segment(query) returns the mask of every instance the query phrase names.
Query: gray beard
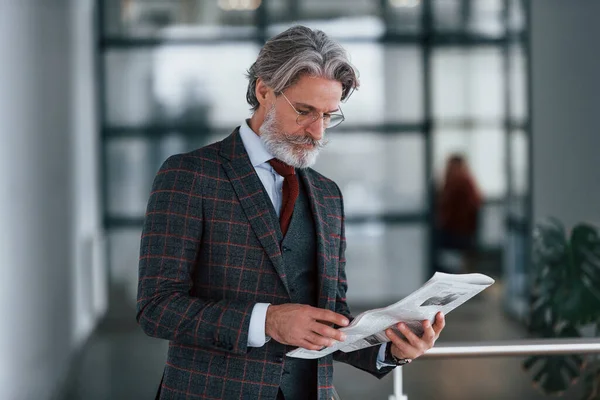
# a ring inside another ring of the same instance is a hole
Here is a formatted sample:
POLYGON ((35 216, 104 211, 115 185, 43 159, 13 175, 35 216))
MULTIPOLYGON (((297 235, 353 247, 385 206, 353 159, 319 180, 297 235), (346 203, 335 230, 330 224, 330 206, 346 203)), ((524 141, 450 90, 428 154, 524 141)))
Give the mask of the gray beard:
POLYGON ((303 137, 296 137, 282 132, 278 129, 275 114, 275 108, 273 107, 267 111, 264 121, 259 130, 261 140, 268 151, 276 158, 293 167, 302 169, 310 167, 314 165, 320 151, 327 143, 326 139, 315 140, 307 136, 303 137), (300 149, 295 145, 300 144, 315 144, 314 149, 300 149))

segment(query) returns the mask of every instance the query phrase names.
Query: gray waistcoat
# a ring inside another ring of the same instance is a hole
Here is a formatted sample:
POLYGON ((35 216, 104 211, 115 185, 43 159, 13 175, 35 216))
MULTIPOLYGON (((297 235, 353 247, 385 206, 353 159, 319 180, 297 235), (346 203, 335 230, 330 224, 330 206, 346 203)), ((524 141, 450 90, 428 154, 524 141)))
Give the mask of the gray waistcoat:
MULTIPOLYGON (((318 293, 319 283, 316 262, 316 233, 314 220, 306 190, 300 178, 300 189, 288 231, 281 244, 282 253, 288 282, 293 303, 307 304, 316 307, 318 303, 318 293)), ((286 400, 306 400, 316 398, 317 394, 317 361, 285 357, 284 366, 280 387, 286 400)))

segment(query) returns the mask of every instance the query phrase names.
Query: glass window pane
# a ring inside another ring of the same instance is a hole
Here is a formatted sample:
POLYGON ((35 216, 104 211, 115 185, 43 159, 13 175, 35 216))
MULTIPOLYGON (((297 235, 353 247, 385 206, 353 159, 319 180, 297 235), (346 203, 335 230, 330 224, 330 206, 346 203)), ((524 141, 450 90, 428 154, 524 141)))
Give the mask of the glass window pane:
POLYGON ((503 19, 504 0, 476 0, 468 2, 471 7, 467 23, 467 30, 471 33, 488 37, 499 37, 505 34, 506 30, 503 19))
POLYGON ((388 31, 394 33, 417 33, 421 31, 422 11, 423 8, 421 0, 388 0, 389 7, 386 10, 387 15, 385 17, 388 25, 387 26, 388 31))
POLYGON ((388 225, 381 223, 369 223, 367 224, 348 224, 346 228, 347 246, 346 256, 347 260, 346 272, 349 288, 347 296, 350 307, 354 304, 384 304, 388 305, 390 300, 395 301, 409 294, 420 286, 429 277, 427 268, 428 262, 426 254, 427 242, 427 230, 425 225, 416 224, 407 226, 397 225, 388 225))
POLYGON ((501 121, 504 117, 504 76, 502 68, 502 55, 500 49, 490 48, 467 49, 455 48, 442 48, 434 50, 432 61, 432 107, 434 117, 440 119, 454 119, 469 118, 501 121))
POLYGON ((138 217, 144 215, 153 179, 158 167, 156 167, 157 162, 152 160, 152 146, 150 140, 139 138, 128 138, 110 141, 107 145, 107 162, 108 202, 107 207, 109 215, 115 217, 138 217))
POLYGON ((266 4, 269 16, 273 21, 285 21, 287 14, 287 18, 294 19, 288 14, 298 13, 296 5, 295 7, 296 0, 268 0, 266 4))
POLYGON ((375 41, 384 35, 385 31, 385 24, 379 17, 363 16, 339 18, 317 19, 306 19, 300 20, 297 18, 269 25, 267 29, 267 36, 272 37, 282 32, 292 26, 299 24, 306 26, 312 29, 316 29, 324 31, 328 36, 336 40, 343 40, 348 38, 357 39, 371 39, 375 41))
POLYGON ((386 45, 384 48, 384 56, 383 67, 384 81, 383 94, 385 102, 385 120, 389 122, 417 123, 423 120, 423 79, 422 56, 421 50, 417 47, 386 45))
POLYGON ((116 36, 174 38, 181 37, 218 38, 236 36, 241 37, 256 34, 256 29, 253 25, 256 19, 255 10, 260 4, 261 0, 247 0, 243 1, 227 0, 195 0, 183 1, 161 0, 146 1, 138 0, 103 0, 103 6, 105 26, 104 31, 107 36, 116 36))
POLYGON ((342 107, 346 116, 346 124, 354 124, 359 125, 389 122, 418 123, 423 119, 423 86, 421 50, 412 46, 383 46, 377 43, 355 43, 342 41, 341 44, 347 49, 351 61, 359 71, 360 86, 342 107))
POLYGON ((527 241, 525 237, 522 233, 515 231, 509 231, 507 234, 506 246, 503 258, 505 287, 505 298, 507 311, 516 316, 521 318, 529 313, 528 296, 529 288, 527 272, 529 263, 527 261, 528 253, 527 248, 527 241))
POLYGON ((155 97, 152 83, 154 74, 154 69, 152 52, 143 50, 133 50, 131 51, 112 51, 105 54, 106 79, 105 83, 106 93, 106 110, 108 123, 115 125, 141 125, 150 122, 155 118, 154 110, 159 108, 157 99, 155 97))
POLYGON ((202 135, 194 135, 188 138, 189 143, 189 149, 192 150, 200 148, 216 142, 220 141, 224 139, 232 133, 234 128, 238 126, 241 122, 238 123, 234 126, 221 130, 217 132, 212 132, 202 135))
POLYGON ((523 47, 519 45, 514 45, 510 47, 509 56, 509 74, 510 96, 510 115, 511 120, 518 123, 522 123, 526 121, 527 95, 527 89, 526 78, 527 74, 526 67, 526 57, 523 47))
POLYGON ((510 0, 509 4, 508 17, 508 28, 510 32, 517 33, 523 32, 526 22, 526 16, 524 7, 523 0, 510 0))
POLYGON ((156 139, 156 152, 155 163, 151 171, 158 171, 165 160, 172 155, 182 153, 193 150, 188 140, 181 134, 171 132, 156 139))
POLYGON ((460 31, 464 25, 463 10, 463 1, 459 0, 436 0, 432 2, 432 7, 434 30, 444 32, 451 31, 460 31))
POLYGON ((485 203, 481 211, 479 218, 479 245, 485 248, 500 248, 504 245, 505 231, 505 206, 503 202, 492 202, 490 203, 485 203))
POLYGON ((111 51, 106 54, 107 116, 109 124, 116 125, 133 126, 153 123, 174 124, 205 124, 227 128, 233 128, 250 115, 249 106, 246 102, 245 95, 247 86, 246 71, 255 60, 259 49, 256 45, 244 43, 224 43, 217 45, 206 45, 166 47, 149 50, 145 49, 130 51, 111 51))
POLYGON ((472 172, 480 189, 486 198, 504 198, 506 191, 506 178, 504 162, 506 153, 504 136, 504 132, 499 127, 495 129, 480 129, 472 131, 451 130, 447 129, 434 131, 434 169, 440 182, 448 157, 454 153, 460 153, 466 156, 472 172))
POLYGON ((507 210, 511 216, 516 218, 523 219, 527 218, 528 208, 527 197, 523 196, 514 195, 507 199, 507 210))
POLYGON ((489 37, 500 37, 505 31, 502 18, 503 7, 502 0, 478 0, 474 1, 456 0, 434 0, 432 5, 434 29, 439 32, 454 33, 466 32, 489 37))
POLYGON ((340 187, 344 196, 345 211, 347 215, 379 215, 383 213, 404 212, 423 212, 426 206, 426 187, 423 137, 417 134, 387 135, 366 132, 361 134, 338 134, 332 133, 328 136, 332 141, 319 157, 315 169, 335 181, 340 187))
POLYGON ((381 1, 365 0, 351 0, 347 1, 331 0, 304 0, 300 1, 282 0, 272 0, 267 3, 270 21, 274 23, 269 29, 269 35, 276 34, 291 25, 298 23, 325 31, 331 36, 336 38, 353 37, 366 37, 377 38, 383 35, 386 29, 393 33, 418 33, 421 29, 422 2, 418 0, 388 0, 382 20, 382 6, 381 1))
POLYGON ((346 103, 342 105, 346 119, 345 124, 373 124, 382 123, 384 119, 385 107, 384 87, 386 83, 384 77, 384 50, 382 45, 375 43, 345 43, 340 43, 345 47, 349 54, 351 61, 359 71, 360 88, 353 93, 346 103))
POLYGON ((528 185, 529 161, 528 157, 529 153, 529 141, 526 133, 522 131, 515 131, 510 134, 511 155, 510 164, 512 181, 510 183, 513 194, 520 196, 527 194, 529 191, 528 185))
POLYGON ((504 198, 506 191, 505 157, 506 153, 505 137, 505 133, 501 128, 475 131, 473 137, 471 158, 475 176, 478 181, 485 196, 493 198, 504 198))
MULTIPOLYGON (((345 21, 349 18, 356 19, 364 19, 365 17, 378 18, 380 13, 379 6, 379 2, 370 0, 347 0, 343 1, 335 0, 270 0, 265 2, 269 14, 270 20, 276 23, 282 22, 287 23, 292 21, 303 24, 308 21, 323 20, 328 20, 328 23, 336 19, 340 19, 340 22, 345 22, 348 29, 351 25, 345 21)), ((352 36, 350 29, 345 30, 352 36)))
POLYGON ((110 267, 110 283, 112 287, 119 287, 131 305, 135 305, 137 294, 138 272, 139 257, 141 233, 141 227, 138 229, 124 229, 112 230, 108 235, 108 260, 110 267))

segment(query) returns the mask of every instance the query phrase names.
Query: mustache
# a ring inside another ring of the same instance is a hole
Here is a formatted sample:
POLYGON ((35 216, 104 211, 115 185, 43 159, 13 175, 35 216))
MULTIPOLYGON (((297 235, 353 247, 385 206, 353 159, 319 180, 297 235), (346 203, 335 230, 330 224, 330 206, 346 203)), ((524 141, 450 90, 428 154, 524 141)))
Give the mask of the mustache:
POLYGON ((325 147, 329 142, 329 140, 325 138, 318 140, 314 139, 308 135, 301 136, 295 135, 290 135, 286 133, 283 133, 283 138, 284 136, 286 142, 297 145, 312 145, 317 149, 321 149, 325 147))

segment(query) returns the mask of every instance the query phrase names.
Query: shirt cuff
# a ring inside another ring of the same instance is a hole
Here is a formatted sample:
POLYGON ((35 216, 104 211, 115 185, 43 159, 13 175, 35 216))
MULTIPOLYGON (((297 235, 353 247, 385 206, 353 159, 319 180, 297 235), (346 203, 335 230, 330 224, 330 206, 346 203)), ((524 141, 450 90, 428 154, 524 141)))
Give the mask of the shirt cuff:
POLYGON ((266 315, 270 303, 257 303, 253 308, 250 319, 249 327, 248 340, 248 347, 262 347, 266 342, 270 340, 270 337, 267 337, 265 333, 266 315))
POLYGON ((386 346, 390 343, 383 343, 380 347, 377 358, 376 362, 376 366, 379 371, 381 368, 390 367, 394 367, 397 365, 393 364, 389 364, 384 362, 385 360, 385 356, 386 346))

